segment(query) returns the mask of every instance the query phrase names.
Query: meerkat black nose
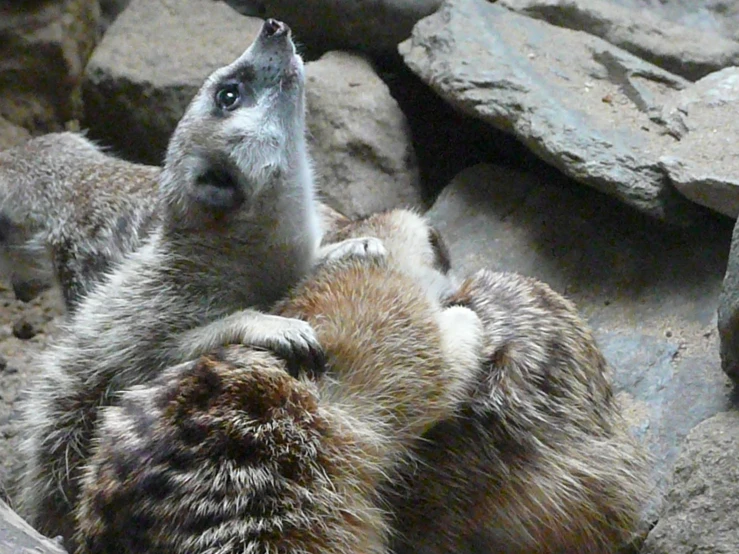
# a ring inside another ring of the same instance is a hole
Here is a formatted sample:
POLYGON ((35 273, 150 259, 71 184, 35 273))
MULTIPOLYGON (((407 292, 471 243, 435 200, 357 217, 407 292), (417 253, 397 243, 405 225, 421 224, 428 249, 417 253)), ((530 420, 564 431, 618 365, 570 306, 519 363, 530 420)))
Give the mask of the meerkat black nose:
POLYGON ((279 37, 284 35, 288 33, 290 29, 287 25, 280 21, 270 18, 265 21, 262 32, 267 37, 279 37))

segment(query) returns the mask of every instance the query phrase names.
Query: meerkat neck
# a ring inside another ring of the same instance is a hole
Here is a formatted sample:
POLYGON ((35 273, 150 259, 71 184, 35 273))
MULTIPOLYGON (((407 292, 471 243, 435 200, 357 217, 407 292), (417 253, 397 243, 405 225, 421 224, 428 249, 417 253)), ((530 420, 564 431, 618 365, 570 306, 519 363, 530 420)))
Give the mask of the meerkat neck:
POLYGON ((167 261, 161 269, 174 284, 201 299, 206 298, 216 304, 252 306, 267 306, 279 299, 308 273, 315 262, 322 235, 310 161, 304 151, 284 170, 266 182, 247 207, 235 214, 211 220, 205 225, 181 227, 169 225, 165 222, 154 240, 167 261))

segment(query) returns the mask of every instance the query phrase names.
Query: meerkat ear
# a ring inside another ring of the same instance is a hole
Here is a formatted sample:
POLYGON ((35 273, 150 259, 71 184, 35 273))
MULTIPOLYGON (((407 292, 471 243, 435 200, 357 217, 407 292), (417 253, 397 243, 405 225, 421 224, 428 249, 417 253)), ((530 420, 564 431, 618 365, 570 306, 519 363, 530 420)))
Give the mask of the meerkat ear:
POLYGON ((237 210, 243 205, 245 198, 242 180, 243 176, 230 164, 222 162, 209 162, 194 181, 193 192, 195 200, 206 209, 218 212, 229 212, 237 210))

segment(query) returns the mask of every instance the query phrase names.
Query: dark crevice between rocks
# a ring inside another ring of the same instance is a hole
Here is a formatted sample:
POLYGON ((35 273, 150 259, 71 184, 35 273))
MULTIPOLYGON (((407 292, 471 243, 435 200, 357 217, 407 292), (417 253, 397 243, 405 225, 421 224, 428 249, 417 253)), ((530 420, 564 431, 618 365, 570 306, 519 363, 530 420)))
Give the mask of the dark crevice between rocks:
POLYGON ((475 118, 466 115, 451 106, 414 74, 403 62, 399 54, 373 58, 377 73, 390 89, 390 93, 397 102, 408 121, 418 162, 423 186, 424 202, 430 205, 446 185, 463 169, 479 163, 491 163, 520 169, 524 171, 534 171, 547 167, 517 139, 475 118))

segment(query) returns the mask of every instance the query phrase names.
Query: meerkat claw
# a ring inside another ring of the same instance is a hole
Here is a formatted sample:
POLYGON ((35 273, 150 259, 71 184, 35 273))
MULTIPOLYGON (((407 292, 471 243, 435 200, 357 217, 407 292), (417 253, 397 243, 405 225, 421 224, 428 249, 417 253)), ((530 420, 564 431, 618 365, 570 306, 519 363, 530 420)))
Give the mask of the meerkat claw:
POLYGON ((324 247, 320 253, 320 259, 324 262, 330 262, 351 257, 383 257, 387 255, 387 251, 381 239, 373 237, 358 237, 344 240, 324 247))

